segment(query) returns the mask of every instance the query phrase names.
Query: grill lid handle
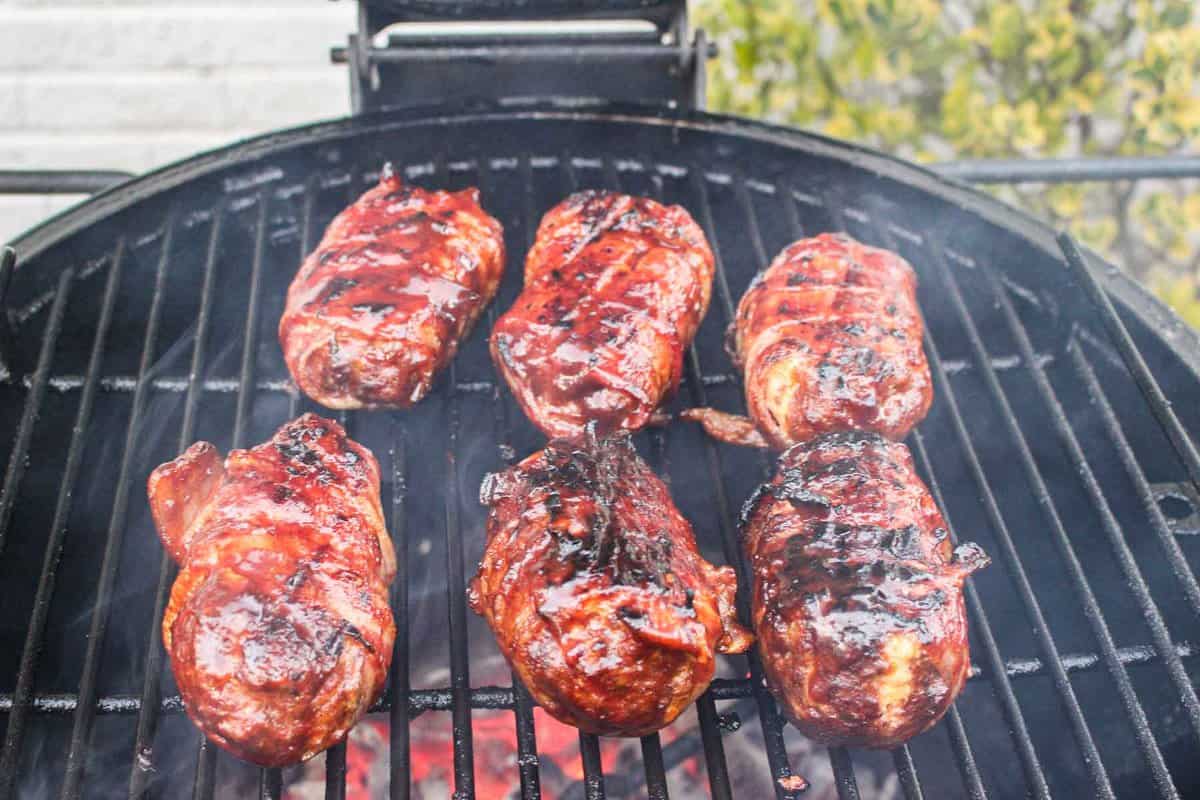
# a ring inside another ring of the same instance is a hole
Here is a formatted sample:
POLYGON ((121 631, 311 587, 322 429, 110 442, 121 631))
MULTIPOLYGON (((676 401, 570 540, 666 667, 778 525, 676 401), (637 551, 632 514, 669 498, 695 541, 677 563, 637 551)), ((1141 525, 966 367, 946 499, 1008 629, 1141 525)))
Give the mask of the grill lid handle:
POLYGON ((352 103, 356 113, 432 103, 542 99, 594 99, 657 104, 675 108, 704 108, 705 91, 704 60, 716 54, 700 29, 689 39, 687 0, 360 0, 357 33, 350 36, 349 45, 331 50, 332 62, 349 64, 352 103))
POLYGON ((396 21, 495 20, 604 19, 622 19, 633 18, 662 21, 664 27, 672 21, 677 14, 685 10, 686 0, 360 0, 366 5, 393 16, 396 21))

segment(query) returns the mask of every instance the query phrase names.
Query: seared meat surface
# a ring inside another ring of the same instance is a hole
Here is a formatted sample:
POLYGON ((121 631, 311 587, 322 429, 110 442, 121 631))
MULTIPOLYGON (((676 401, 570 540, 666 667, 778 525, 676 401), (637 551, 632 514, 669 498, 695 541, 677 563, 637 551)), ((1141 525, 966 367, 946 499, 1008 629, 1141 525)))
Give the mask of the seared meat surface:
POLYGON ((451 361, 460 343, 497 290, 503 272, 505 257, 501 225, 481 208, 476 188, 451 193, 406 186, 388 165, 378 184, 333 219, 316 250, 307 257, 290 287, 279 327, 280 341, 291 376, 306 395, 331 409, 410 407, 426 395, 437 373, 451 361))
POLYGON ((743 514, 743 538, 754 579, 752 613, 767 682, 790 718, 806 736, 831 745, 886 748, 894 746, 931 727, 948 708, 966 680, 969 658, 962 585, 966 577, 989 561, 974 543, 953 548, 944 519, 915 471, 907 447, 873 434, 828 434, 788 450, 779 458, 777 474, 749 500, 743 514))
POLYGON ((682 207, 662 205, 649 199, 602 191, 586 191, 572 195, 545 215, 526 261, 524 291, 495 325, 491 338, 492 358, 528 417, 549 436, 576 436, 593 420, 601 433, 641 429, 679 383, 684 350, 689 346, 709 305, 714 259, 702 230, 682 207))
POLYGON ((395 555, 382 518, 378 466, 371 452, 349 439, 338 424, 309 413, 283 426, 271 440, 250 450, 232 450, 223 462, 213 444, 197 442, 178 458, 153 470, 148 487, 151 510, 164 546, 180 567, 163 620, 162 637, 188 715, 211 740, 243 759, 265 766, 282 766, 306 759, 340 741, 379 695, 388 670, 395 631, 386 592, 396 570, 395 555))
POLYGON ((846 430, 866 430, 900 441, 927 413, 932 400, 931 377, 922 344, 923 323, 916 299, 916 276, 911 266, 895 253, 863 245, 843 234, 824 234, 790 244, 752 284, 741 300, 730 332, 734 361, 743 372, 750 421, 710 409, 691 409, 682 415, 701 422, 709 434, 731 443, 782 449, 822 433, 846 430))
POLYGON ((469 591, 470 605, 487 619, 507 660, 539 703, 556 719, 595 734, 641 736, 666 726, 705 689, 713 678, 716 653, 743 652, 752 640, 735 619, 736 578, 731 567, 713 567, 698 553, 690 526, 675 507, 666 488, 638 456, 626 437, 597 442, 590 436, 575 442, 557 439, 510 470, 486 478, 480 500, 490 507, 487 548, 469 591))

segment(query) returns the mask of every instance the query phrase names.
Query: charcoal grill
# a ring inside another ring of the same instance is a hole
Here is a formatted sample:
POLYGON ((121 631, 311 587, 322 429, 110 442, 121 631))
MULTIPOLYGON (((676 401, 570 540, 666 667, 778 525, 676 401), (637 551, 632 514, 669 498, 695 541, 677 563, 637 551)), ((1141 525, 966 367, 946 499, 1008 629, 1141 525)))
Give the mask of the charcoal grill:
MULTIPOLYGON (((464 582, 483 548, 483 512, 474 500, 482 475, 528 454, 543 441, 496 379, 484 345, 490 322, 519 292, 522 261, 542 212, 578 187, 615 188, 683 204, 707 231, 718 259, 714 302, 691 350, 675 410, 694 404, 741 410, 741 386, 720 343, 740 293, 774 253, 798 236, 837 230, 902 253, 917 268, 936 394, 932 412, 910 440, 918 465, 957 534, 981 543, 996 563, 967 583, 973 672, 955 707, 936 728, 888 754, 811 747, 781 720, 753 657, 727 657, 682 734, 642 739, 640 763, 605 776, 598 739, 579 736, 583 778, 565 797, 686 796, 671 767, 696 755, 714 798, 793 796, 794 773, 814 783, 809 796, 850 798, 896 791, 906 797, 1186 797, 1200 789, 1196 562, 1200 559, 1200 462, 1190 436, 1200 429, 1200 338, 1114 269, 1037 222, 965 186, 862 148, 790 130, 696 111, 570 99, 395 109, 277 133, 202 155, 113 188, 22 236, 0 264, 0 290, 8 321, 2 345, 0 532, 0 711, 5 733, 0 761, 0 797, 210 797, 245 792, 278 798, 289 776, 277 770, 252 770, 209 745, 184 717, 157 626, 173 574, 153 531, 142 487, 149 470, 200 437, 225 449, 258 442, 299 411, 320 409, 295 393, 274 336, 287 284, 333 214, 375 181, 385 160, 418 185, 481 188, 484 206, 504 223, 511 258, 499 295, 431 396, 409 413, 342 413, 341 420, 380 458, 400 571, 392 590, 399 635, 387 689, 369 717, 390 723, 388 779, 370 788, 379 796, 412 797, 411 721, 436 715, 449 732, 454 797, 476 797, 478 715, 509 712, 518 756, 507 768, 521 798, 541 797, 538 734, 529 695, 505 674, 479 672, 498 660, 490 632, 464 605, 464 582), (763 757, 762 784, 746 780, 746 752, 763 757)), ((638 445, 668 481, 707 558, 736 567, 746 586, 736 527, 736 508, 770 467, 765 455, 712 442, 695 426, 680 423, 638 434, 638 445)), ((346 796, 347 752, 345 743, 325 753, 325 797, 346 796)))

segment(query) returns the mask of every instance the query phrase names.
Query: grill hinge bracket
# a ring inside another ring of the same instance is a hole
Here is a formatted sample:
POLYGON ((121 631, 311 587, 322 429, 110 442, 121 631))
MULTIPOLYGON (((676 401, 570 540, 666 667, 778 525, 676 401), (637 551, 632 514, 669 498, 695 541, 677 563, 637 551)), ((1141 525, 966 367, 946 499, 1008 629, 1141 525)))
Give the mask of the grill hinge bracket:
POLYGON ((688 31, 686 0, 532 1, 479 0, 455 3, 432 0, 359 0, 357 32, 350 36, 347 46, 332 48, 331 61, 348 65, 353 112, 365 113, 387 108, 451 102, 498 102, 537 99, 593 99, 646 103, 685 109, 705 107, 705 60, 716 54, 702 30, 688 31))

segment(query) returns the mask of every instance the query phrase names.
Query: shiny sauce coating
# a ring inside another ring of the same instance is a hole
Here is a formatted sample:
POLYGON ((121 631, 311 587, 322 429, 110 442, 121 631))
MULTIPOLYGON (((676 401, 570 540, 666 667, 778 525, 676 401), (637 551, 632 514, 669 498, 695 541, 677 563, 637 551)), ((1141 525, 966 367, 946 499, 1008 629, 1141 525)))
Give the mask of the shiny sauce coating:
POLYGON ((788 245, 750 286, 742 298, 729 333, 735 364, 742 370, 749 420, 709 409, 691 409, 684 416, 702 423, 710 435, 732 443, 781 449, 823 433, 850 430, 871 431, 899 441, 927 414, 932 401, 932 384, 923 345, 924 324, 916 300, 916 276, 911 266, 895 253, 862 244, 843 234, 823 234, 788 245))
POLYGON ((585 191, 570 196, 544 216, 526 261, 524 291, 496 323, 491 336, 492 358, 528 417, 548 436, 577 436, 593 422, 601 433, 635 430, 645 425, 679 384, 684 352, 690 344, 710 302, 714 260, 702 230, 684 209, 644 198, 602 191, 585 191))
POLYGON ((289 288, 286 307, 279 325, 279 337, 292 378, 308 396, 331 409, 410 407, 426 395, 439 371, 453 358, 458 346, 497 291, 506 259, 501 225, 480 207, 478 190, 471 188, 456 192, 428 191, 405 183, 387 166, 379 182, 333 220, 315 251, 307 257, 289 288))
POLYGON ((396 570, 395 554, 385 529, 379 499, 379 469, 371 452, 349 439, 337 423, 309 413, 283 426, 271 440, 252 449, 231 451, 225 460, 209 442, 197 442, 178 458, 155 469, 147 483, 152 514, 166 550, 180 566, 162 622, 162 636, 187 713, 208 738, 243 759, 264 766, 281 766, 305 760, 341 740, 379 695, 389 667, 395 630, 386 592, 396 570))
POLYGON ((831 745, 890 748, 931 727, 944 713, 962 687, 970 667, 962 586, 968 575, 989 561, 974 543, 953 548, 945 522, 914 468, 906 446, 869 433, 829 434, 791 448, 780 456, 775 476, 755 493, 743 510, 743 538, 753 576, 752 613, 765 676, 787 715, 806 736, 831 745))
POLYGON ((697 551, 691 527, 675 507, 664 484, 649 470, 625 437, 601 441, 586 437, 575 442, 556 440, 507 471, 487 477, 480 498, 489 508, 487 548, 468 594, 471 607, 487 619, 506 658, 537 701, 556 719, 597 735, 642 736, 666 726, 709 685, 714 673, 716 654, 745 651, 752 639, 735 620, 736 579, 731 568, 710 565, 697 551))

